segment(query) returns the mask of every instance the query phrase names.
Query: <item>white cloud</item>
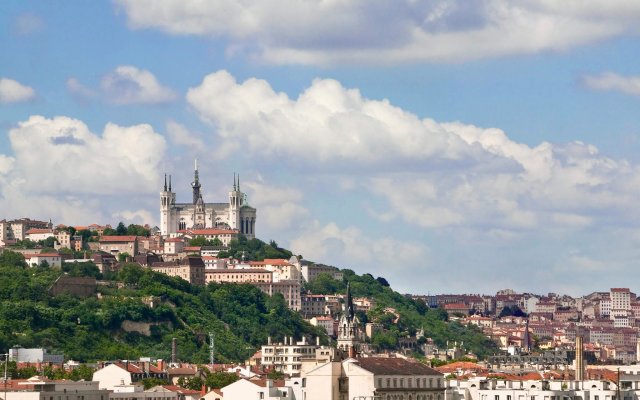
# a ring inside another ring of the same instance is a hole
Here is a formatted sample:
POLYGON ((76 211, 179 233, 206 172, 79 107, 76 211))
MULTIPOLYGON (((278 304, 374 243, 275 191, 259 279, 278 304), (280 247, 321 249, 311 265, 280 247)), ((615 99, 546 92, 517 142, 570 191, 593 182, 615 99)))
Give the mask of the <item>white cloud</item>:
POLYGON ((218 136, 231 149, 243 149, 238 153, 246 160, 268 162, 273 159, 307 173, 329 172, 346 178, 337 180, 351 183, 331 190, 362 190, 387 204, 365 207, 384 223, 396 220, 430 229, 456 227, 484 232, 493 231, 509 236, 519 232, 550 228, 582 229, 612 223, 619 224, 640 223, 640 213, 635 211, 635 200, 640 193, 640 166, 602 156, 594 145, 577 142, 561 145, 544 142, 534 147, 513 141, 501 129, 486 129, 457 122, 443 123, 428 119, 422 119, 383 100, 371 100, 363 97, 357 90, 345 88, 335 81, 318 79, 296 99, 274 91, 267 82, 253 78, 239 84, 228 72, 220 71, 207 76, 200 86, 188 90, 187 100, 202 119, 216 128, 218 136), (359 180, 348 179, 351 174, 359 174, 359 180))
POLYGON ((302 206, 303 199, 303 195, 301 191, 291 188, 266 183, 262 181, 249 181, 245 183, 241 182, 241 187, 251 195, 249 199, 250 204, 259 210, 260 218, 260 229, 264 231, 279 232, 284 232, 293 228, 300 229, 306 223, 309 213, 308 209, 302 206))
POLYGON ((133 211, 108 211, 115 209, 125 210, 138 200, 137 196, 148 196, 159 188, 159 164, 164 158, 165 140, 148 125, 123 127, 110 123, 106 125, 101 135, 93 134, 82 121, 61 116, 50 119, 40 116, 32 116, 9 131, 9 140, 13 152, 12 156, 0 154, 0 210, 4 211, 4 218, 27 216, 44 219, 52 218, 58 223, 80 224, 87 223, 111 223, 115 214, 127 220, 145 219, 153 223, 152 214, 143 210, 133 211))
POLYGON ((415 289, 415 272, 419 268, 421 274, 427 274, 430 268, 429 249, 423 244, 412 241, 400 240, 390 236, 376 237, 367 234, 357 227, 351 226, 343 228, 334 222, 322 224, 318 221, 311 221, 297 238, 293 239, 290 243, 289 249, 296 254, 300 254, 306 259, 331 264, 338 264, 342 268, 355 268, 375 275, 389 277, 391 270, 395 279, 393 286, 395 290, 407 291, 412 285, 415 289), (407 272, 402 274, 397 273, 400 271, 407 272))
POLYGON ((606 72, 599 75, 588 75, 583 77, 583 81, 587 87, 594 90, 607 91, 616 91, 631 95, 640 96, 640 76, 624 76, 610 72, 606 72))
POLYGON ((32 116, 26 121, 20 123, 8 132, 15 159, 14 165, 15 179, 23 180, 23 189, 36 193, 86 193, 95 194, 134 193, 155 188, 158 178, 158 166, 164 155, 166 141, 148 125, 140 125, 123 127, 110 123, 105 126, 102 135, 93 134, 83 122, 66 117, 58 117, 50 119, 40 116, 32 116))
POLYGON ((79 82, 76 78, 69 78, 66 82, 66 86, 70 93, 74 96, 83 100, 88 99, 95 97, 98 94, 93 90, 79 82))
POLYGON ((166 130, 173 142, 179 145, 183 145, 191 148, 195 150, 201 150, 205 148, 205 144, 199 134, 188 130, 187 128, 173 120, 166 121, 166 130))
POLYGON ((13 29, 15 33, 21 36, 29 35, 35 33, 39 31, 44 27, 44 23, 41 17, 33 14, 27 13, 28 14, 23 14, 17 17, 16 18, 13 25, 13 29))
POLYGON ((121 210, 114 213, 113 216, 114 220, 124 221, 126 225, 133 223, 143 225, 148 224, 152 224, 158 219, 156 214, 144 209, 140 209, 136 210, 121 210))
POLYGON ((34 99, 35 97, 35 90, 16 81, 8 78, 0 78, 0 104, 3 104, 22 102, 34 99))
POLYGON ((386 2, 351 1, 313 2, 262 0, 245 1, 223 0, 204 2, 193 0, 176 0, 159 2, 151 0, 116 0, 117 5, 127 14, 129 26, 136 29, 153 28, 177 35, 200 35, 210 37, 223 37, 229 39, 228 54, 244 53, 270 63, 320 64, 355 63, 453 62, 516 54, 528 54, 551 50, 557 51, 621 35, 638 33, 637 20, 640 15, 640 4, 632 0, 611 2, 604 0, 585 2, 576 0, 564 1, 535 0, 516 2, 504 0, 440 0, 425 2, 406 0, 386 2))
POLYGON ((170 89, 161 85, 153 74, 147 70, 143 70, 133 66, 126 65, 119 66, 113 71, 107 74, 102 78, 101 87, 107 100, 115 104, 123 105, 130 104, 153 104, 170 102, 176 98, 176 94, 170 89))

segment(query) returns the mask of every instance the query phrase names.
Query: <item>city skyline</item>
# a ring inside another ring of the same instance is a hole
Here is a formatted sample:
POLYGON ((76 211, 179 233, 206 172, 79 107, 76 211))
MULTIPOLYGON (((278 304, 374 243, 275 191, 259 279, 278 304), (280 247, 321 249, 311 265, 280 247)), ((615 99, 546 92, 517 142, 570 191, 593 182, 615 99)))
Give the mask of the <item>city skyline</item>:
POLYGON ((165 172, 172 175, 178 201, 189 201, 194 159, 198 158, 204 201, 226 201, 237 171, 250 205, 258 209, 257 237, 277 243, 308 259, 386 278, 397 291, 416 293, 494 292, 508 287, 521 292, 584 294, 601 287, 626 287, 627 280, 639 278, 640 212, 634 207, 640 192, 640 72, 637 67, 639 6, 633 2, 554 3, 541 1, 523 3, 434 1, 369 4, 365 2, 286 3, 254 2, 146 2, 121 0, 86 3, 6 2, 0 5, 0 207, 4 218, 32 217, 70 224, 109 223, 159 223, 159 194, 165 172))

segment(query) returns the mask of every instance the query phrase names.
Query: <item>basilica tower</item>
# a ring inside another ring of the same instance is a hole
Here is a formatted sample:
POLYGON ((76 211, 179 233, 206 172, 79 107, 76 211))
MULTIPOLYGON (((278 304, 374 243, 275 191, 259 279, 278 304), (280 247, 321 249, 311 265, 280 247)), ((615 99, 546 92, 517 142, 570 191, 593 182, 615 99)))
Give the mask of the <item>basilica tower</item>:
POLYGON ((172 212, 176 194, 172 192, 171 183, 171 176, 169 176, 169 183, 167 186, 167 175, 165 174, 164 186, 162 191, 160 193, 160 229, 163 236, 175 231, 174 225, 175 219, 172 212))
POLYGON ((231 229, 240 229, 240 210, 243 205, 243 195, 240 190, 240 186, 239 177, 234 172, 234 176, 233 189, 229 193, 229 225, 231 229))

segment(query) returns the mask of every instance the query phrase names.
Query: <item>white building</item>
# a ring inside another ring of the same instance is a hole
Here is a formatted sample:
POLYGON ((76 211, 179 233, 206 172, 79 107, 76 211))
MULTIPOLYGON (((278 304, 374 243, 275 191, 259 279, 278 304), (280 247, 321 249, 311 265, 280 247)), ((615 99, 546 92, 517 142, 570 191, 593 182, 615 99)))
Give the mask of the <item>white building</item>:
POLYGON ((25 254, 23 255, 28 266, 38 266, 42 263, 46 261, 49 267, 56 268, 60 268, 62 264, 62 259, 59 253, 40 253, 36 254, 25 254))
POLYGON ((295 376, 300 375, 304 358, 316 358, 316 349, 320 348, 319 344, 309 344, 303 336, 303 341, 294 342, 293 337, 285 338, 284 343, 272 344, 270 337, 268 344, 261 347, 261 364, 268 368, 272 367, 276 370, 284 373, 289 376, 295 376))
POLYGON ((222 388, 223 400, 247 400, 251 399, 270 400, 303 400, 303 397, 295 397, 292 387, 286 386, 284 381, 275 381, 268 379, 253 380, 241 379, 233 383, 222 388))
POLYGON ((9 380, 6 385, 0 385, 0 398, 7 400, 50 400, 54 399, 75 400, 109 400, 109 391, 99 389, 97 382, 91 382, 81 381, 77 382, 65 380, 58 381, 50 380, 39 376, 35 376, 31 378, 22 380, 9 380))
POLYGON ((176 193, 172 191, 170 176, 168 186, 165 176, 165 184, 163 189, 160 193, 160 231, 163 236, 171 236, 180 230, 213 228, 220 229, 235 230, 250 239, 255 237, 256 209, 248 205, 245 193, 241 192, 239 178, 234 178, 233 188, 229 193, 229 201, 224 203, 205 203, 202 196, 196 160, 194 180, 191 185, 193 194, 192 203, 176 203, 176 193))

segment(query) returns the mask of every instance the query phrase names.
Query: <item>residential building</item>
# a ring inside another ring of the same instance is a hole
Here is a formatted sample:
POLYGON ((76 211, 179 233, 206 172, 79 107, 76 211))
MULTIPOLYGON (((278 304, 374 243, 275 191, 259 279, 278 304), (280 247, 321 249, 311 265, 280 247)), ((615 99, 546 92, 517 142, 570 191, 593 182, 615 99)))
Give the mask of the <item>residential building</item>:
POLYGON ((255 283, 259 282, 264 283, 271 283, 273 279, 272 276, 274 272, 262 269, 211 269, 205 268, 205 282, 208 283, 212 282, 219 283, 255 283))
POLYGON ((295 342, 293 337, 284 337, 284 343, 272 343, 270 337, 267 345, 261 346, 261 364, 268 369, 271 368, 284 373, 289 376, 297 376, 300 374, 304 358, 314 358, 316 355, 316 349, 320 348, 319 344, 309 344, 304 336, 301 341, 295 342))
POLYGON ((309 323, 314 326, 318 326, 326 330, 327 336, 334 337, 336 333, 334 327, 335 322, 333 318, 328 316, 317 316, 309 319, 309 323))
POLYGON ((34 242, 39 242, 37 241, 45 240, 50 237, 55 237, 53 229, 49 228, 30 228, 26 233, 25 238, 34 242))
POLYGON ((194 285, 205 285, 205 267, 201 257, 188 256, 176 261, 164 262, 156 262, 152 264, 150 268, 154 271, 166 274, 166 275, 179 277, 194 285))
POLYGON ((99 250, 109 253, 113 255, 117 255, 122 253, 126 253, 133 257, 138 254, 138 241, 136 236, 102 236, 99 240, 99 250))
POLYGON ((17 363, 41 363, 62 364, 64 361, 64 354, 49 354, 47 349, 41 348, 24 348, 17 346, 9 349, 9 361, 13 361, 17 363))
POLYGON ((326 306, 325 295, 302 294, 301 297, 301 309, 300 311, 304 318, 308 318, 314 316, 318 316, 327 315, 329 311, 326 306))
POLYGON ((99 382, 100 389, 114 390, 114 387, 121 385, 129 385, 134 382, 138 382, 145 378, 150 377, 166 380, 168 376, 166 372, 149 362, 137 363, 126 361, 122 361, 105 366, 95 371, 91 380, 99 382))
POLYGON ((44 262, 45 262, 52 268, 60 268, 62 265, 62 259, 60 254, 56 253, 39 253, 37 254, 23 254, 23 255, 28 266, 38 266, 44 262))
POLYGON ((50 380, 41 376, 35 376, 28 379, 11 379, 0 386, 0 398, 7 400, 48 400, 57 399, 72 400, 109 400, 109 391, 98 388, 98 382, 94 382, 61 380, 50 380))

